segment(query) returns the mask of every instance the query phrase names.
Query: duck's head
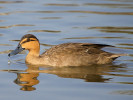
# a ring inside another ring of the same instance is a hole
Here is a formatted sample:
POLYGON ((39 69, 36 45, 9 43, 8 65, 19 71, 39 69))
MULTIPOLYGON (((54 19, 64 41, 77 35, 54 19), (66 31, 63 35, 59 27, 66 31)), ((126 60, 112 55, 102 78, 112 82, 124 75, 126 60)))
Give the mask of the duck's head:
POLYGON ((27 34, 23 36, 20 41, 16 49, 12 51, 12 52, 8 54, 9 57, 15 55, 24 50, 35 51, 33 52, 38 53, 40 50, 40 45, 39 41, 34 35, 30 34, 27 34))

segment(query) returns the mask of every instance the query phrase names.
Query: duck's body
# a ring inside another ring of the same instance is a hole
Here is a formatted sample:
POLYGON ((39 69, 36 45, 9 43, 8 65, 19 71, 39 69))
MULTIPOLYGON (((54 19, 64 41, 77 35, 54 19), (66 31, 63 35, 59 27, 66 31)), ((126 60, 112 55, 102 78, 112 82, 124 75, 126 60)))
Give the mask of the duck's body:
MULTIPOLYGON (((26 62, 30 64, 37 65, 41 65, 56 66, 60 67, 65 66, 87 66, 91 64, 105 64, 110 63, 117 58, 123 54, 115 54, 103 51, 103 50, 100 49, 102 48, 110 45, 97 44, 83 43, 66 43, 55 46, 51 48, 46 51, 41 55, 40 54, 40 44, 38 40, 34 35, 28 34, 24 36, 23 36, 19 44, 17 49, 25 49, 30 51, 26 57, 26 62)), ((9 54, 10 55, 15 55, 14 51, 9 54)))

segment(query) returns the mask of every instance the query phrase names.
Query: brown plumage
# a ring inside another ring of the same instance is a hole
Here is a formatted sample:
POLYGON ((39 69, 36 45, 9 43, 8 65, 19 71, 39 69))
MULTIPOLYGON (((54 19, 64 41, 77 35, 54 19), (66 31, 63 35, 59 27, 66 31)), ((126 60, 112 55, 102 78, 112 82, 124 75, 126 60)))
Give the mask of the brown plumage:
MULTIPOLYGON (((81 43, 66 43, 55 46, 47 50, 41 55, 40 54, 40 44, 38 40, 35 36, 31 34, 28 34, 23 36, 18 46, 23 49, 29 50, 29 52, 27 56, 26 57, 26 62, 30 64, 37 65, 44 65, 60 67, 65 66, 87 66, 93 64, 105 64, 110 63, 114 60, 120 56, 124 55, 122 54, 115 54, 103 51, 104 50, 100 50, 104 47, 112 47, 109 45, 99 44, 81 43)), ((12 52, 9 55, 9 56, 14 55, 12 52)))

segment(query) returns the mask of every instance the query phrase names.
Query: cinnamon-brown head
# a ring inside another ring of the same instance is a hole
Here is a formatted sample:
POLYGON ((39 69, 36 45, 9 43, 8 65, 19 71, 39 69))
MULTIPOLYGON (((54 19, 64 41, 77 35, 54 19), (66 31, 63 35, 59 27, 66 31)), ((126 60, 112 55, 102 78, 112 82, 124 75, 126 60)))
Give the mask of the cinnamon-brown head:
POLYGON ((17 54, 23 50, 29 50, 31 52, 37 54, 35 53, 39 54, 40 49, 40 45, 39 41, 34 35, 30 34, 27 34, 23 36, 20 41, 16 49, 9 54, 8 56, 16 55, 17 54))

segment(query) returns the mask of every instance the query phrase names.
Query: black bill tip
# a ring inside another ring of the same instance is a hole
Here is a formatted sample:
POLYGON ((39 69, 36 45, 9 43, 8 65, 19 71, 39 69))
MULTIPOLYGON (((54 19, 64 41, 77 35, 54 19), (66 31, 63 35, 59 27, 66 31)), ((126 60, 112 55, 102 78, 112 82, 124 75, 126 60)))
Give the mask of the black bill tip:
POLYGON ((9 52, 8 56, 10 57, 11 56, 9 52))

